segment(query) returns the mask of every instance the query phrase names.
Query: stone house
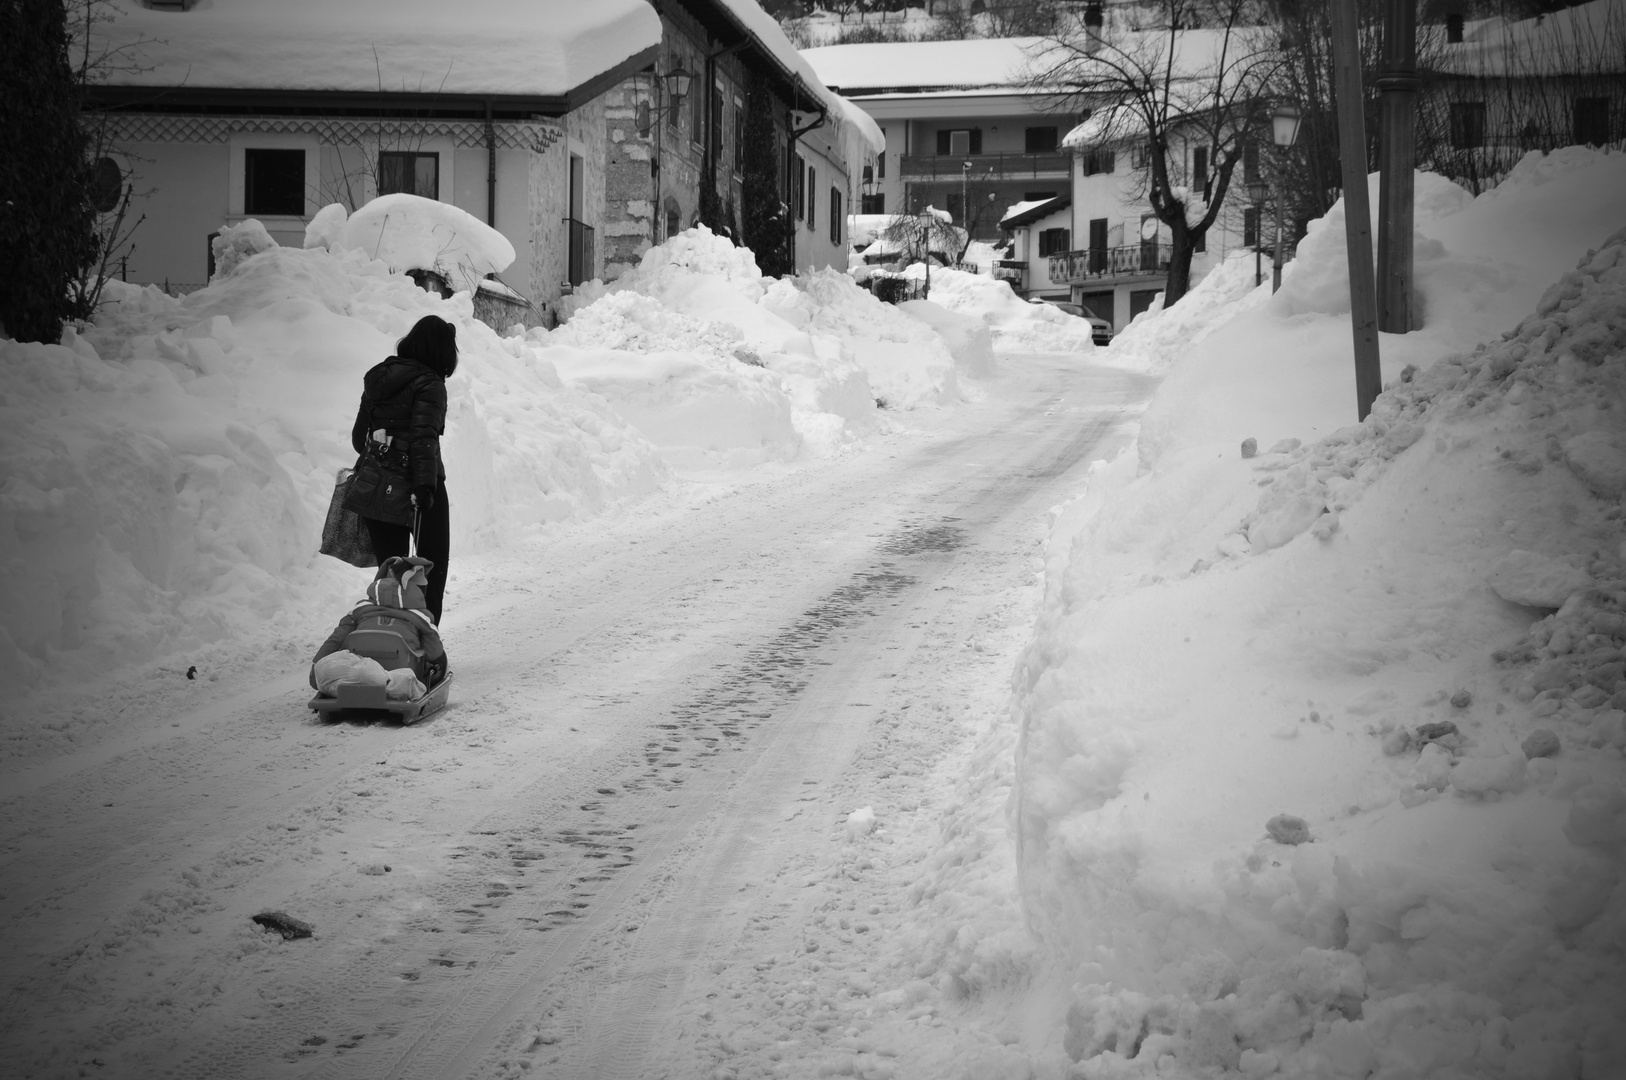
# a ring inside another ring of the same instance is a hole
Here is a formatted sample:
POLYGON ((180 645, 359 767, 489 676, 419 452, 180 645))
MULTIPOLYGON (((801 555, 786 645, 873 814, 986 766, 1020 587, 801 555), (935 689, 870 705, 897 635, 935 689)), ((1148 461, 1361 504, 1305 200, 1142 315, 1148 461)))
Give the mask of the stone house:
POLYGON ((554 302, 574 284, 601 275, 603 258, 595 236, 605 230, 610 96, 631 74, 649 68, 661 52, 661 21, 643 0, 494 0, 472 9, 400 0, 386 22, 367 15, 371 9, 315 0, 282 0, 272 8, 246 0, 213 0, 208 4, 127 0, 114 20, 94 26, 93 48, 124 49, 131 62, 91 89, 88 109, 105 123, 108 166, 133 186, 132 215, 145 215, 122 269, 131 282, 165 284, 175 292, 202 286, 212 273, 209 237, 223 226, 258 217, 280 244, 301 246, 306 224, 320 207, 338 201, 353 210, 378 195, 402 190, 452 204, 493 225, 512 242, 518 257, 500 279, 534 305, 524 321, 547 322, 554 302))
POLYGON ((858 197, 861 172, 879 158, 881 134, 870 119, 826 88, 772 19, 752 0, 650 0, 661 23, 661 40, 654 63, 606 94, 607 218, 604 230, 604 278, 611 279, 636 264, 649 247, 707 217, 702 194, 709 188, 716 196, 709 222, 736 237, 744 236, 744 209, 750 201, 777 200, 786 207, 786 239, 796 270, 847 266, 846 216, 858 197), (755 120, 757 136, 771 139, 774 167, 771 183, 757 191, 747 179, 747 130, 755 120))

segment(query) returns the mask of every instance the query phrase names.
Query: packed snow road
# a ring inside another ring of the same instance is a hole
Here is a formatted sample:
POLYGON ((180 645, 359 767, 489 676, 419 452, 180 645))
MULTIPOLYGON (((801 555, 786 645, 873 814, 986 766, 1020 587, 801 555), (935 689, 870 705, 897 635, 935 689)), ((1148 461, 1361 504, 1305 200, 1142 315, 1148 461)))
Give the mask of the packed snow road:
MULTIPOLYGON (((904 893, 948 807, 938 796, 1007 692, 1011 662, 1028 620, 1047 508, 1072 492, 1089 463, 1123 446, 1150 381, 1070 357, 1011 357, 973 405, 904 417, 908 427, 831 466, 704 484, 525 550, 457 563, 444 631, 457 679, 450 708, 419 726, 320 721, 304 711, 306 662, 326 625, 243 677, 215 681, 194 706, 136 702, 102 741, 4 774, 0 959, 8 995, 1 1056, 23 1075, 445 1077, 539 1074, 563 1077, 814 1075, 838 1052, 906 1077, 923 1053, 857 1043, 831 997, 876 994, 877 943, 912 918, 904 893), (285 941, 249 920, 274 909, 312 925, 315 937, 285 941)), ((938 1032, 938 1053, 958 1053, 953 1032, 938 1032)))

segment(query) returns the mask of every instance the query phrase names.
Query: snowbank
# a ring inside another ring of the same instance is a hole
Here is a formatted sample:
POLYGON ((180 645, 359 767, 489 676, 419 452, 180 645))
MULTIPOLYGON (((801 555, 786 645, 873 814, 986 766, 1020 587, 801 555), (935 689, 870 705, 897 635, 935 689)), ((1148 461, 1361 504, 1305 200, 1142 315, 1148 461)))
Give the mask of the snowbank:
POLYGON ((1342 244, 1307 240, 1280 295, 1223 269, 1186 299, 1232 297, 1137 320, 1115 346, 1170 374, 1146 418, 1138 450, 1097 468, 1084 495, 1059 511, 1048 554, 1046 599, 1018 674, 1018 782, 1013 800, 1025 910, 1064 992, 1054 1036, 1079 1075, 1420 1076, 1620 1075, 1626 1054, 1618 1018, 1626 1008, 1626 727, 1626 566, 1620 494, 1626 487, 1626 233, 1588 251, 1626 223, 1621 157, 1578 150, 1528 162, 1498 191, 1469 202, 1423 180, 1418 275, 1428 326, 1403 338, 1383 336, 1390 387, 1363 425, 1353 421, 1348 315, 1333 312, 1342 244), (1556 286, 1533 281, 1562 253, 1574 267, 1556 286))
MULTIPOLYGON (((1095 350, 1088 321, 1070 315, 1051 305, 1029 303, 1019 298, 1003 280, 956 270, 933 268, 931 275, 930 299, 947 310, 979 318, 989 326, 996 347, 1003 350, 1025 352, 1090 352, 1095 350)), ((917 264, 909 268, 910 276, 923 276, 924 268, 917 264)), ((1096 359, 1111 362, 1104 354, 1096 359)))
POLYGON ((653 490, 665 473, 656 451, 597 397, 563 386, 546 360, 520 338, 502 339, 473 317, 467 293, 444 302, 357 251, 298 250, 262 243, 253 221, 224 232, 220 240, 238 254, 207 288, 180 299, 114 282, 96 325, 56 346, 0 342, 8 377, 0 407, 0 454, 8 464, 0 498, 0 671, 11 686, 46 685, 221 640, 250 642, 280 620, 309 627, 332 622, 331 596, 355 593, 366 574, 316 553, 336 470, 354 461, 348 438, 363 375, 422 314, 437 314, 459 327, 460 368, 450 381, 446 453, 455 553, 468 553, 507 542, 544 523, 600 513, 614 501, 653 490))

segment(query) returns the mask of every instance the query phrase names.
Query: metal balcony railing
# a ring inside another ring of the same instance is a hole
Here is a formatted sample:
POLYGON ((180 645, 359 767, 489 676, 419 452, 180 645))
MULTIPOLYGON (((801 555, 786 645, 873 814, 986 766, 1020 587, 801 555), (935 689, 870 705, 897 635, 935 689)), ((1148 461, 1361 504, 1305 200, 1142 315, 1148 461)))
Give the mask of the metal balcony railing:
POLYGON ((594 229, 579 220, 567 217, 568 235, 568 255, 567 278, 570 285, 577 286, 593 277, 594 255, 594 229))
POLYGON ((1170 248, 1153 241, 1110 248, 1095 248, 1054 254, 1049 257, 1049 278, 1055 282, 1070 282, 1092 279, 1167 273, 1170 259, 1170 248))
POLYGON ((970 162, 969 178, 973 180, 1037 178, 1043 176, 1068 176, 1071 168, 1071 155, 1066 152, 1046 152, 1042 153, 994 153, 950 155, 927 154, 901 155, 900 173, 904 178, 912 180, 935 179, 956 179, 968 172, 963 167, 966 162, 970 162))

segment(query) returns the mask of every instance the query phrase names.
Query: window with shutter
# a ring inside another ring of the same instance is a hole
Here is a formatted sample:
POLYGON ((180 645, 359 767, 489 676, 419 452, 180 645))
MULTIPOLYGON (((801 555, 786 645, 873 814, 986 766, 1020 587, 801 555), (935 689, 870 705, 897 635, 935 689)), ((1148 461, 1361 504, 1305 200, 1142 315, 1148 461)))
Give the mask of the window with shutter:
POLYGON ((816 190, 816 169, 810 165, 807 170, 806 183, 807 204, 806 209, 806 222, 808 230, 813 230, 816 226, 815 214, 816 190))
POLYGON ((965 155, 973 152, 971 144, 971 138, 972 132, 968 130, 957 130, 950 132, 949 147, 949 154, 956 156, 965 155))
POLYGON ((842 231, 842 194, 839 189, 832 187, 830 191, 830 220, 829 229, 830 239, 833 244, 840 244, 842 231))

